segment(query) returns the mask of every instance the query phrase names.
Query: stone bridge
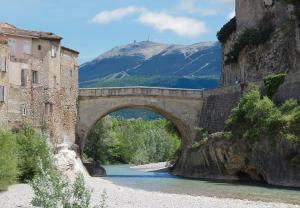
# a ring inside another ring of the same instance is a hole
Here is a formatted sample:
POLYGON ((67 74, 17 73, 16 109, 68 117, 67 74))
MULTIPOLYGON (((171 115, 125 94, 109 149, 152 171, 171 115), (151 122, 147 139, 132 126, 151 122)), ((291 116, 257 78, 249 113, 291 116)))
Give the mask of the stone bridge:
MULTIPOLYGON (((78 116, 77 137, 77 143, 82 151, 86 139, 92 127, 97 121, 110 113, 121 109, 132 108, 146 109, 158 113, 173 123, 177 128, 181 135, 181 144, 182 150, 187 150, 193 143, 196 138, 196 132, 195 128, 200 126, 206 128, 211 132, 219 130, 222 130, 225 120, 230 110, 238 100, 240 93, 235 87, 231 87, 213 90, 200 90, 182 89, 139 87, 124 87, 120 88, 87 88, 79 90, 78 116)), ((185 154, 182 151, 182 160, 185 154)))

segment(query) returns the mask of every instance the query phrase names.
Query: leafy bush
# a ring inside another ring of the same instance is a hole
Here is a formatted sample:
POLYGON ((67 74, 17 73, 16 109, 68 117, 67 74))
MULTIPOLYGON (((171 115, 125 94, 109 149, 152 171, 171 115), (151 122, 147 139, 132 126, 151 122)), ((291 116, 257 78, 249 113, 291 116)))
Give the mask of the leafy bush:
POLYGON ((262 24, 259 28, 255 28, 247 29, 241 34, 233 46, 232 50, 225 56, 227 57, 224 64, 229 64, 236 63, 238 60, 240 52, 246 47, 249 46, 257 46, 257 45, 265 43, 270 37, 274 29, 272 24, 262 24))
POLYGON ((27 124, 23 124, 23 125, 20 131, 17 135, 18 150, 19 158, 18 167, 20 171, 19 179, 23 182, 33 179, 34 176, 39 173, 39 160, 41 160, 43 164, 44 168, 51 169, 51 158, 49 149, 45 139, 40 135, 34 132, 33 128, 27 124))
POLYGON ((36 207, 51 208, 63 207, 64 208, 88 208, 90 204, 90 200, 91 196, 90 191, 86 187, 84 179, 82 175, 78 174, 73 184, 66 178, 62 177, 57 171, 44 169, 41 161, 39 170, 40 174, 35 176, 33 180, 30 183, 35 195, 32 201, 32 205, 36 207))
POLYGON ((235 16, 234 18, 233 18, 227 23, 222 27, 220 31, 218 31, 217 36, 218 40, 222 43, 226 43, 226 42, 229 38, 231 34, 235 32, 237 27, 236 18, 235 16))
POLYGON ((286 76, 286 74, 282 73, 278 74, 272 74, 265 77, 264 78, 264 84, 266 88, 268 98, 272 98, 273 96, 277 91, 280 86, 281 85, 283 84, 286 76))
POLYGON ((203 138, 205 139, 202 139, 193 143, 192 147, 192 151, 193 150, 199 149, 202 145, 206 143, 207 139, 208 138, 203 138))
POLYGON ((8 187, 7 186, 17 181, 18 176, 18 172, 19 172, 17 167, 18 163, 18 158, 16 153, 17 151, 17 145, 16 136, 11 133, 11 132, 4 130, 0 130, 0 191, 4 190, 8 187))
POLYGON ((295 141, 300 142, 300 107, 296 100, 287 100, 284 104, 280 106, 276 106, 268 97, 263 97, 261 100, 261 96, 258 87, 253 85, 250 88, 249 92, 245 93, 242 98, 237 107, 232 110, 230 115, 226 123, 227 129, 232 131, 232 132, 236 137, 246 139, 253 143, 262 135, 267 136, 274 139, 274 142, 278 138, 292 139, 295 141))
POLYGON ((176 159, 179 151, 180 142, 176 128, 164 119, 160 119, 149 121, 145 121, 141 119, 136 119, 126 120, 119 118, 107 117, 96 123, 88 137, 84 150, 85 155, 94 160, 98 160, 103 164, 129 163, 142 164, 152 162, 157 162, 176 159))

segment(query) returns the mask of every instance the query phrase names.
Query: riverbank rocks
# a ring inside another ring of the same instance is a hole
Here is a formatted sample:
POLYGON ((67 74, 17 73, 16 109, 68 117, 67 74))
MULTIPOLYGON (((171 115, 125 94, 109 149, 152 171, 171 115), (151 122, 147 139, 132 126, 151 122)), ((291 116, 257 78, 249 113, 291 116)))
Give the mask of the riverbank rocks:
POLYGON ((194 178, 228 180, 248 180, 260 182, 265 182, 269 184, 292 187, 300 187, 300 145, 286 139, 280 139, 275 141, 271 138, 263 137, 259 138, 258 141, 252 144, 242 139, 224 137, 224 133, 217 133, 212 135, 211 135, 209 139, 196 149, 190 149, 187 153, 187 159, 185 162, 183 167, 174 167, 173 174, 190 178, 194 178))
POLYGON ((102 177, 106 176, 106 171, 101 165, 99 161, 93 162, 88 162, 84 161, 83 163, 87 170, 90 175, 90 176, 95 177, 102 177))
POLYGON ((80 159, 73 150, 69 150, 67 144, 62 144, 57 146, 57 154, 54 155, 54 165, 60 173, 69 178, 75 178, 78 173, 82 173, 85 177, 89 175, 88 174, 83 165, 80 159))

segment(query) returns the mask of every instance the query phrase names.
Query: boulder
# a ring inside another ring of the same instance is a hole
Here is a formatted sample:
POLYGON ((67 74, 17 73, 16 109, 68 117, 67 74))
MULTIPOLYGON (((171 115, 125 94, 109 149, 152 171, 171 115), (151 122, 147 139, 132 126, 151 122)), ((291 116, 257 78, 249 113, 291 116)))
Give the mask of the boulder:
POLYGON ((101 165, 99 161, 93 162, 85 162, 83 163, 87 170, 89 174, 93 177, 102 177, 106 176, 106 171, 101 165))

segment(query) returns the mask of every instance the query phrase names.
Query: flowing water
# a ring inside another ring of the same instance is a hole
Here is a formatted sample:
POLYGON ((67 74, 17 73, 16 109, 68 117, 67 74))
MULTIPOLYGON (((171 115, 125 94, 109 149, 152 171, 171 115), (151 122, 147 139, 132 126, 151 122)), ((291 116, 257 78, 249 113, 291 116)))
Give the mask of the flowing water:
POLYGON ((300 189, 284 188, 259 184, 235 182, 205 181, 207 180, 192 180, 173 176, 166 172, 145 172, 130 168, 130 165, 113 165, 109 166, 104 166, 108 176, 103 179, 105 179, 122 186, 149 191, 177 194, 185 194, 197 196, 213 196, 223 198, 235 198, 259 201, 276 202, 281 202, 295 204, 300 204, 300 189))

